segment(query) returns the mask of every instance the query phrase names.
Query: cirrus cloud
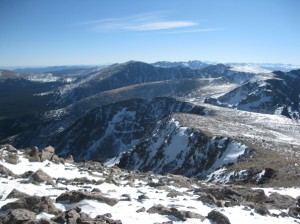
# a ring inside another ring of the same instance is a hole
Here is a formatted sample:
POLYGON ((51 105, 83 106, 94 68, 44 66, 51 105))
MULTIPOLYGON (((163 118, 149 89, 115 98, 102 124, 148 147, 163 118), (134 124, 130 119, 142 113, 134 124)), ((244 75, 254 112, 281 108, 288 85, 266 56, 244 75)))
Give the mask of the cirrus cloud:
POLYGON ((151 30, 155 30, 172 29, 186 27, 196 26, 199 24, 195 22, 185 21, 160 21, 162 22, 157 22, 141 24, 135 26, 131 26, 127 27, 127 29, 140 31, 151 30))
POLYGON ((200 24, 196 21, 184 20, 177 20, 165 19, 165 13, 161 12, 153 12, 151 13, 146 13, 140 14, 124 17, 106 18, 98 20, 85 21, 80 23, 79 25, 88 27, 88 29, 94 32, 99 32, 104 33, 108 32, 129 31, 146 31, 167 30, 172 32, 183 33, 187 33, 198 32, 201 30, 207 32, 218 30, 213 28, 201 29, 199 27, 200 24))

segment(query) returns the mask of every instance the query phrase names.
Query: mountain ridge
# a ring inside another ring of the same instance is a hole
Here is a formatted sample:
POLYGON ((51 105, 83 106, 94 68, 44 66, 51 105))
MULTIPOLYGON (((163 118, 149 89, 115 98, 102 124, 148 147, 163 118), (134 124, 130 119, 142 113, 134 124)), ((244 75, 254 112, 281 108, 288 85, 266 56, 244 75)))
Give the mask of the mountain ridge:
MULTIPOLYGON (((37 103, 27 111, 22 109, 28 102, 12 104, 15 111, 20 111, 18 115, 0 119, 0 143, 9 143, 18 147, 34 146, 43 147, 53 145, 60 156, 72 155, 76 161, 86 160, 109 161, 120 161, 120 165, 129 169, 152 170, 156 172, 167 172, 227 183, 228 179, 234 183, 242 179, 244 175, 248 177, 270 172, 277 176, 270 180, 271 184, 280 186, 286 183, 298 185, 297 176, 298 169, 295 165, 299 156, 300 145, 296 135, 300 132, 298 123, 299 115, 299 70, 287 72, 259 73, 232 70, 232 66, 223 64, 209 65, 200 69, 194 69, 179 66, 164 68, 141 62, 131 61, 125 63, 99 67, 88 68, 83 71, 68 70, 56 76, 57 80, 52 82, 45 82, 32 77, 43 77, 47 80, 46 74, 29 74, 28 79, 4 79, 0 84, 9 88, 1 94, 10 91, 10 99, 18 98, 16 88, 8 87, 7 82, 17 82, 21 85, 28 83, 24 91, 33 90, 29 94, 29 100, 37 103), (262 158, 271 163, 266 165, 262 158), (144 155, 137 158, 137 152, 144 155), (201 164, 190 162, 200 160, 201 164), (276 160, 276 164, 271 164, 272 160, 276 160), (36 89, 32 88, 33 84, 37 85, 36 89), (188 158, 198 158, 193 161, 188 158)), ((12 107, 1 107, 0 113, 6 110, 6 114, 13 112, 12 107)), ((19 91, 20 96, 24 93, 19 91)))

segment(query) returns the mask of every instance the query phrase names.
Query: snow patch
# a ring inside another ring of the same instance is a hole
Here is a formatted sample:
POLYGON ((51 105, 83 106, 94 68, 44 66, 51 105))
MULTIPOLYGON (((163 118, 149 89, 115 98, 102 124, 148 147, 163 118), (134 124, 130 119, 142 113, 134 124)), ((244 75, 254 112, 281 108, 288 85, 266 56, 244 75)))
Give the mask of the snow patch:
MULTIPOLYGON (((188 142, 188 136, 186 133, 187 128, 185 127, 180 127, 179 122, 178 122, 173 119, 171 122, 174 122, 175 128, 177 129, 177 133, 173 136, 171 142, 168 146, 164 148, 164 154, 166 159, 164 160, 166 164, 173 161, 176 160, 176 156, 182 151, 189 151, 188 142)), ((169 124, 172 125, 172 123, 169 124)))
POLYGON ((231 66, 230 70, 237 72, 253 73, 255 74, 262 73, 266 73, 271 72, 271 70, 263 69, 258 67, 246 65, 242 66, 244 65, 234 65, 232 66, 231 66))
POLYGON ((285 107, 279 107, 275 110, 274 115, 281 115, 284 108, 285 107))
MULTIPOLYGON (((235 163, 237 162, 239 157, 245 153, 247 146, 235 141, 231 141, 226 148, 221 157, 218 156, 216 160, 209 170, 206 171, 208 174, 231 163, 235 163)), ((218 145, 219 148, 222 148, 222 141, 220 141, 220 142, 218 145)), ((225 141, 226 139, 227 138, 222 139, 225 141)))
POLYGON ((34 82, 48 83, 49 82, 56 82, 60 80, 60 78, 52 75, 51 73, 48 73, 44 74, 33 74, 25 78, 28 80, 34 82))
POLYGON ((121 153, 118 157, 113 157, 115 158, 110 159, 104 163, 104 166, 107 167, 112 167, 119 163, 120 161, 120 159, 122 155, 121 153))
POLYGON ((37 221, 38 220, 42 219, 49 220, 54 217, 56 216, 54 215, 43 212, 42 212, 36 216, 37 221))

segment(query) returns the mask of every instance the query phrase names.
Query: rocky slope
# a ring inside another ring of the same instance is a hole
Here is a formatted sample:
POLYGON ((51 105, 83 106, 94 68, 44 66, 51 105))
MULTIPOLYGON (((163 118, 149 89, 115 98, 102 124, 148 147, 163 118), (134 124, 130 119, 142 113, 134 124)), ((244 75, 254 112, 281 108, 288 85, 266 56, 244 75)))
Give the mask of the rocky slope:
POLYGON ((199 130, 185 127, 180 127, 179 122, 173 117, 170 119, 166 119, 160 122, 156 129, 154 129, 149 138, 136 145, 128 152, 122 155, 119 165, 120 167, 129 169, 145 171, 152 171, 156 173, 170 173, 179 174, 192 177, 205 178, 209 174, 218 169, 230 164, 238 162, 250 157, 252 150, 246 146, 230 138, 218 136, 209 136, 199 130))
POLYGON ((129 150, 129 152, 122 155, 120 166, 129 169, 148 171, 152 170, 157 173, 173 173, 205 179, 219 169, 224 167, 228 167, 216 181, 221 182, 229 182, 244 181, 239 176, 239 171, 246 170, 249 178, 253 176, 253 181, 260 181, 254 176, 269 168, 277 173, 277 183, 274 175, 271 182, 279 186, 283 184, 294 185, 300 185, 297 174, 299 170, 297 166, 289 167, 292 163, 296 164, 299 157, 300 145, 298 136, 300 132, 299 124, 279 115, 266 115, 239 111, 203 104, 181 101, 164 97, 150 100, 139 99, 129 100, 101 106, 93 109, 80 116, 69 111, 53 111, 58 114, 48 114, 29 116, 15 120, 0 122, 6 128, 0 134, 4 136, 2 142, 14 143, 17 147, 36 146, 44 147, 50 144, 57 148, 57 153, 62 156, 73 155, 76 161, 87 160, 91 159, 101 161, 114 158, 129 150), (276 154, 278 161, 274 164, 264 163, 261 158, 270 162, 276 154), (238 162, 239 166, 231 166, 238 162))
POLYGON ((150 100, 134 99, 106 105, 93 109, 78 117, 73 114, 73 110, 69 112, 63 111, 53 111, 53 113, 57 112, 56 120, 53 120, 54 114, 39 114, 32 116, 23 117, 18 120, 12 119, 11 122, 7 121, 0 121, 5 128, 5 132, 9 134, 3 141, 7 142, 12 141, 16 146, 35 145, 47 145, 52 143, 61 155, 73 154, 76 160, 87 159, 95 159, 102 160, 116 156, 125 151, 142 140, 145 139, 155 126, 157 122, 175 112, 187 112, 199 114, 203 113, 201 107, 194 107, 193 104, 169 98, 157 98, 150 100))
POLYGON ((120 166, 129 169, 148 171, 152 170, 159 173, 174 173, 201 178, 207 178, 214 182, 231 183, 242 182, 246 183, 253 182, 262 182, 259 177, 267 176, 271 177, 269 184, 280 186, 300 186, 298 161, 300 157, 300 143, 298 136, 300 132, 300 125, 282 116, 274 115, 264 115, 211 106, 204 104, 197 104, 204 108, 205 115, 178 113, 160 122, 150 135, 151 136, 135 146, 121 157, 120 166), (266 170, 271 171, 268 175, 266 170))
POLYGON ((56 156, 55 151, 51 146, 40 151, 36 149, 25 149, 17 150, 9 145, 0 145, 0 179, 1 183, 0 194, 0 222, 4 224, 17 223, 48 223, 52 224, 61 223, 76 223, 95 224, 112 223, 116 224, 149 223, 163 223, 167 224, 184 223, 190 224, 197 223, 237 224, 243 222, 251 224, 258 223, 272 223, 276 224, 295 223, 299 222, 300 212, 299 189, 293 188, 252 188, 244 186, 223 186, 205 183, 195 179, 191 179, 178 175, 157 175, 150 172, 134 172, 114 167, 108 168, 97 162, 87 161, 80 163, 74 163, 71 158, 65 160, 56 156))
POLYGON ((300 72, 298 69, 287 73, 279 72, 275 72, 273 73, 256 75, 244 84, 225 94, 216 98, 207 98, 205 102, 220 106, 224 106, 238 109, 239 110, 270 114, 280 114, 296 120, 300 118, 299 114, 300 110, 300 72))

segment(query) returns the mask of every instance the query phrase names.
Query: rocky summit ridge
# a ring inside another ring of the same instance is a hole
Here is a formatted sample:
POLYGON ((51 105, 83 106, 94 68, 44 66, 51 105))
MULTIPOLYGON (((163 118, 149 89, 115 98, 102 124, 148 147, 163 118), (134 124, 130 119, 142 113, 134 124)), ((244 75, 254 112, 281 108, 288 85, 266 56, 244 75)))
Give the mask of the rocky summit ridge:
POLYGON ((71 156, 67 159, 59 158, 55 153, 55 149, 50 146, 40 150, 34 148, 16 149, 10 145, 0 145, 0 179, 1 183, 0 194, 0 220, 1 224, 18 223, 35 223, 39 224, 72 223, 96 224, 109 223, 113 224, 130 223, 163 223, 167 224, 176 223, 206 223, 229 224, 239 223, 247 218, 247 223, 300 223, 300 191, 296 188, 253 188, 248 186, 208 184, 200 180, 172 174, 161 175, 148 172, 131 171, 115 167, 105 167, 100 162, 86 161, 78 163, 74 162, 71 156))

